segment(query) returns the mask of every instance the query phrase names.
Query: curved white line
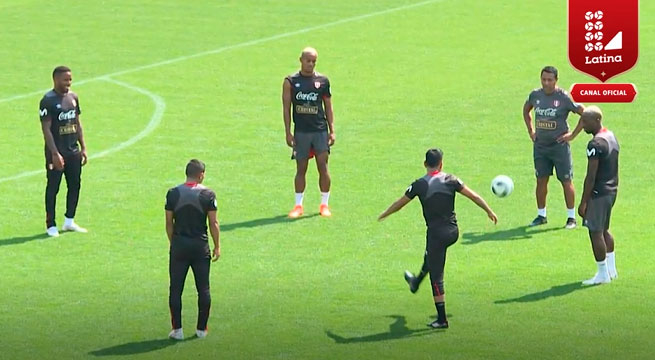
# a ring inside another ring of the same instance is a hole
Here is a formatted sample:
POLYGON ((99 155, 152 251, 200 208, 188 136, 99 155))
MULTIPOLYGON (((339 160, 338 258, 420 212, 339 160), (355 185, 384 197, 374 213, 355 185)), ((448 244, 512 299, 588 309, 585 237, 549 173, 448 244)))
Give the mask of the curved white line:
MULTIPOLYGON (((106 79, 108 77, 116 76, 184 61, 191 59, 215 54, 234 49, 246 47, 296 35, 305 33, 338 25, 396 12, 426 5, 443 1, 444 0, 429 0, 420 2, 365 14, 339 20, 284 33, 231 45, 221 47, 211 50, 205 51, 190 55, 178 57, 128 69, 74 82, 75 86, 94 81, 106 79)), ((42 94, 50 89, 41 90, 0 99, 1 103, 42 94)))
MULTIPOLYGON (((152 100, 155 105, 155 109, 147 125, 143 130, 133 137, 108 149, 90 155, 88 159, 97 159, 121 150, 130 146, 149 135, 160 123, 166 108, 166 104, 162 97, 147 90, 127 83, 106 77, 99 77, 97 80, 107 81, 129 89, 147 96, 152 100)), ((0 183, 44 173, 45 169, 24 172, 8 177, 0 178, 0 183)))

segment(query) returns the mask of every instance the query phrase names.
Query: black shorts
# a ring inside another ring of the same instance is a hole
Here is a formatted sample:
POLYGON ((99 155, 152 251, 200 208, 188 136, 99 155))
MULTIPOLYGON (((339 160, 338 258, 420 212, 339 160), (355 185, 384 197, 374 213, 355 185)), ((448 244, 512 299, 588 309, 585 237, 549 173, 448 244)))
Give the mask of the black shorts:
POLYGON ((533 147, 533 157, 536 177, 550 177, 553 173, 553 167, 555 167, 558 180, 562 182, 567 181, 571 181, 573 176, 572 157, 569 143, 565 142, 563 143, 557 143, 550 145, 543 145, 535 143, 533 147))
POLYGON ((294 136, 295 143, 293 151, 292 158, 302 160, 311 158, 310 154, 315 155, 325 152, 329 152, 328 137, 327 131, 307 132, 295 131, 294 136))
POLYGON ((610 194, 592 198, 587 202, 587 208, 583 222, 583 225, 588 228, 590 232, 601 232, 609 229, 610 223, 611 212, 616 199, 616 194, 610 194))

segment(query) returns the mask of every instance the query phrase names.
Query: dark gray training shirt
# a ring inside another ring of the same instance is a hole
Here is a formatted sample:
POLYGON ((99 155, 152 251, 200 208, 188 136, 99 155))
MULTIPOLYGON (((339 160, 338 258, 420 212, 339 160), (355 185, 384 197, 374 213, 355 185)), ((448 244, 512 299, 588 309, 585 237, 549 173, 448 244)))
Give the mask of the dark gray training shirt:
POLYGON ((185 183, 176 187, 169 189, 166 198, 165 210, 173 211, 174 221, 174 225, 173 240, 180 237, 187 239, 200 239, 206 241, 208 240, 207 231, 207 212, 217 210, 216 195, 212 190, 202 185, 194 183, 185 183))
POLYGON ((294 131, 309 132, 327 131, 326 117, 324 107, 324 98, 331 97, 330 87, 330 83, 327 77, 317 72, 310 76, 304 76, 299 72, 286 77, 286 81, 289 81, 291 88, 292 113, 294 125, 294 131))
POLYGON ((618 187, 618 160, 620 147, 614 133, 603 127, 589 142, 587 148, 587 157, 590 159, 595 158, 599 160, 598 168, 592 193, 592 197, 597 197, 605 195, 616 194, 618 187))
POLYGON ((454 209, 455 196, 464 186, 461 180, 453 175, 441 172, 435 171, 424 176, 413 182, 406 190, 405 195, 411 199, 418 196, 423 209, 423 213, 427 226, 431 227, 449 225, 457 225, 454 209))
POLYGON ((535 119, 536 143, 540 145, 550 145, 555 144, 558 137, 569 131, 567 120, 569 112, 575 112, 579 105, 573 101, 567 92, 560 88, 556 88, 554 92, 549 95, 544 92, 543 87, 532 91, 525 102, 532 105, 534 109, 535 119))
MULTIPOLYGON (((39 111, 41 121, 49 117, 51 120, 51 125, 50 130, 57 148, 60 154, 65 157, 79 152, 78 142, 79 138, 79 124, 76 117, 81 114, 78 96, 74 93, 70 91, 63 95, 51 90, 43 96, 40 102, 39 111)), ((50 159, 49 152, 46 145, 46 153, 50 159)))

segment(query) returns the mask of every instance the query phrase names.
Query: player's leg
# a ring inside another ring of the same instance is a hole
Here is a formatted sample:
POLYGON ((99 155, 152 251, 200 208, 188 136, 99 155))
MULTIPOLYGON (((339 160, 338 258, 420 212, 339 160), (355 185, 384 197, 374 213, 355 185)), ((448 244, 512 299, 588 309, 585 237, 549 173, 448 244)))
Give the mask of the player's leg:
POLYGON ((63 171, 51 169, 52 164, 47 164, 46 172, 47 182, 45 193, 46 226, 47 234, 54 237, 59 236, 55 218, 56 214, 56 199, 60 186, 61 180, 63 175, 63 171))
POLYGON ((593 278, 583 281, 583 284, 588 285, 607 283, 611 280, 608 269, 606 259, 607 248, 604 236, 604 227, 606 223, 606 210, 603 205, 605 201, 604 197, 599 198, 593 198, 589 200, 584 220, 584 225, 588 228, 593 252, 597 264, 598 270, 593 278))
POLYGON ((609 231, 611 212, 616 199, 616 195, 608 195, 607 199, 605 204, 607 208, 606 215, 606 222, 604 227, 605 229, 603 234, 607 250, 607 259, 608 271, 611 279, 614 279, 618 277, 618 274, 616 268, 614 246, 614 237, 609 231))
POLYGON ((81 170, 82 172, 81 158, 81 154, 76 154, 65 159, 65 166, 64 170, 67 186, 67 201, 65 217, 65 222, 62 228, 65 231, 73 231, 87 233, 86 229, 81 227, 74 222, 74 218, 76 214, 76 209, 78 204, 81 185, 81 170))
POLYGON ((558 180, 561 182, 563 189, 567 212, 567 219, 565 227, 568 229, 574 229, 577 225, 575 217, 575 190, 572 181, 573 173, 572 158, 569 144, 567 143, 555 145, 553 156, 553 162, 555 167, 558 180))
POLYGON ((289 214, 289 217, 296 218, 303 214, 303 201, 306 184, 306 173, 307 171, 311 146, 311 134, 300 132, 294 132, 294 138, 295 142, 294 147, 294 157, 296 161, 296 172, 294 180, 295 196, 295 203, 294 207, 289 214))
POLYGON ((185 253, 185 251, 181 249, 176 249, 173 245, 171 248, 169 258, 169 278, 170 282, 169 291, 169 305, 171 316, 172 331, 168 336, 178 340, 183 340, 181 315, 182 309, 182 295, 186 277, 190 264, 189 260, 185 253))
POLYGON ((427 248, 424 255, 423 263, 420 272, 416 276, 409 271, 405 269, 404 277, 409 286, 409 288, 412 293, 416 293, 420 285, 423 280, 429 273, 429 269, 427 255, 427 248))
POLYGON ((548 184, 549 178, 552 174, 553 164, 551 160, 547 155, 547 150, 543 147, 534 144, 533 154, 536 180, 536 186, 535 193, 538 212, 537 217, 528 226, 536 226, 548 223, 547 222, 546 205, 546 200, 548 189, 548 184))
POLYGON ((331 216, 331 214, 328 203, 330 194, 331 180, 328 168, 329 151, 328 138, 327 132, 319 132, 314 134, 312 141, 312 146, 316 154, 316 164, 319 175, 319 186, 321 194, 321 203, 319 211, 322 216, 331 216))
POLYGON ((209 281, 210 271, 211 255, 209 245, 205 243, 197 250, 198 253, 190 264, 194 275, 196 289, 198 294, 198 315, 196 331, 196 335, 200 338, 204 338, 207 334, 207 326, 211 304, 210 285, 209 281))
POLYGON ((458 231, 456 227, 443 227, 445 228, 428 229, 428 263, 430 274, 430 278, 432 285, 433 298, 437 312, 437 319, 427 326, 435 328, 448 328, 448 324, 445 306, 445 292, 443 278, 446 259, 446 252, 448 247, 456 242, 458 237, 458 231))

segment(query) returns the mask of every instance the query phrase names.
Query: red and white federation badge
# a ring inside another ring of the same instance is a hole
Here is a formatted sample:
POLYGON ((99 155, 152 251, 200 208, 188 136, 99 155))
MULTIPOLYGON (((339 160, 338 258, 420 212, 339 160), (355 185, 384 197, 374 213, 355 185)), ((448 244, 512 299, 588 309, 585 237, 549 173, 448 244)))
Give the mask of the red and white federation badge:
MULTIPOLYGON (((638 57, 639 34, 639 0, 568 0, 568 55, 571 65, 577 70, 596 78, 604 83, 615 76, 628 71, 636 65, 638 57)), ((607 87, 609 91, 606 95, 614 98, 596 102, 628 102, 635 98, 624 91, 616 91, 614 84, 602 84, 601 89, 607 87), (625 98, 615 98, 625 93, 625 98)), ((572 93, 574 100, 581 101, 574 96, 577 94, 572 93)))
POLYGON ((321 86, 321 82, 316 81, 315 83, 314 81, 314 85, 316 89, 319 89, 321 86))
POLYGON ((553 106, 556 107, 558 107, 560 103, 558 100, 554 100, 553 102, 553 106))

